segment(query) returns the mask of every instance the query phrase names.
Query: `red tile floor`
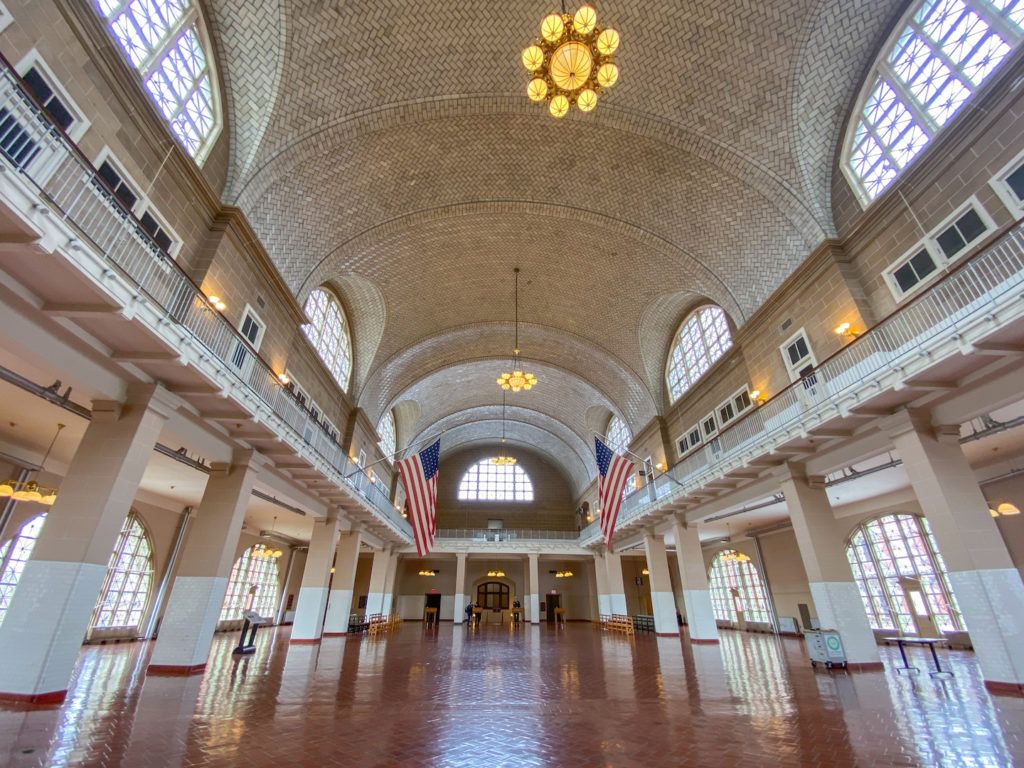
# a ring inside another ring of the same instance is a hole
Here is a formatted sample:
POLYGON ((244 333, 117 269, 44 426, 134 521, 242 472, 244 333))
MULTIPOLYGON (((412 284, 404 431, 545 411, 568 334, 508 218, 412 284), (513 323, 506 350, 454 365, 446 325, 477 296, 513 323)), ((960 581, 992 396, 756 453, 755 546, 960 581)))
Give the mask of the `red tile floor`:
POLYGON ((445 623, 435 633, 414 622, 383 638, 329 639, 318 646, 288 645, 288 628, 264 632, 255 655, 239 659, 230 656, 234 635, 218 635, 206 676, 187 678, 145 677, 148 642, 84 648, 67 702, 52 709, 0 708, 0 765, 7 766, 360 766, 716 766, 1024 766, 1024 699, 990 696, 983 688, 973 655, 961 651, 941 654, 956 673, 951 680, 896 675, 897 651, 884 649, 887 671, 851 674, 811 670, 801 640, 727 632, 720 646, 692 646, 675 638, 609 636, 585 624, 570 624, 567 629, 486 627, 471 631, 445 623))

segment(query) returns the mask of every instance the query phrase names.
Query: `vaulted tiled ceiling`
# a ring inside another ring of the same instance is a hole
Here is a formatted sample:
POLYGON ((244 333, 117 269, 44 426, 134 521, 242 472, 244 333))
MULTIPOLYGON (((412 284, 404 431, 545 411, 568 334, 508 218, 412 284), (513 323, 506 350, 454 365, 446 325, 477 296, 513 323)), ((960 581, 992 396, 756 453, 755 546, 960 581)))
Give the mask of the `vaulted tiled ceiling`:
POLYGON ((558 4, 513 0, 498 7, 433 1, 207 0, 229 111, 231 158, 226 198, 244 209, 288 284, 300 300, 315 286, 328 282, 342 296, 354 333, 353 396, 374 420, 398 402, 418 402, 416 422, 399 426, 408 439, 455 420, 467 439, 478 443, 501 426, 487 406, 501 403, 494 379, 511 347, 511 267, 523 269, 524 355, 546 376, 517 406, 560 424, 523 421, 526 432, 543 431, 546 448, 578 484, 580 444, 590 443, 585 413, 596 405, 622 416, 635 432, 664 409, 663 360, 682 312, 703 296, 722 305, 740 326, 823 238, 833 235, 830 192, 836 144, 859 80, 903 4, 895 0, 613 0, 596 4, 600 17, 621 32, 620 81, 592 113, 556 121, 527 101, 519 51, 535 36, 540 18, 558 4))

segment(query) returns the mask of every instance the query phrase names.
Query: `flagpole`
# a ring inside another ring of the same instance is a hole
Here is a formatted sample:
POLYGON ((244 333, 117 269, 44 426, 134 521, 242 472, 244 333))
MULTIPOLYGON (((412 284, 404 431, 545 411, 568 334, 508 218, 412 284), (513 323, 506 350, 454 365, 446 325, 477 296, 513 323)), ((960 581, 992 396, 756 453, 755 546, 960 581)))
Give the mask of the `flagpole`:
MULTIPOLYGON (((670 480, 680 487, 686 489, 683 484, 667 471, 659 473, 661 474, 656 476, 668 476, 670 480)), ((635 453, 626 449, 622 449, 624 453, 634 457, 639 460, 642 466, 646 468, 646 460, 635 453)), ((608 444, 606 436, 596 431, 592 431, 593 435, 602 441, 603 444, 611 450, 613 450, 608 444)), ((657 466, 653 468, 657 471, 657 466)))
POLYGON ((442 430, 436 437, 429 438, 425 438, 412 444, 389 455, 364 467, 359 467, 354 471, 345 476, 346 479, 359 473, 363 473, 373 467, 386 461, 393 462, 401 454, 408 451, 417 446, 429 442, 434 442, 443 434, 448 431, 448 428, 442 430))

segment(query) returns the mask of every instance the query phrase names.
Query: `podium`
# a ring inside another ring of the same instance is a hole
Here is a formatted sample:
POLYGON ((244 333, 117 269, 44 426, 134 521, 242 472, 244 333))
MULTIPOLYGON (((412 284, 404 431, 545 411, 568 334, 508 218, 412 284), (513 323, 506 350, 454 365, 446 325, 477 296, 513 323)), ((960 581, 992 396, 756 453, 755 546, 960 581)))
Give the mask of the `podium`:
POLYGON ((233 651, 233 655, 245 655, 253 653, 256 651, 255 641, 256 634, 259 627, 271 623, 272 619, 260 616, 257 612, 246 610, 242 613, 244 619, 238 646, 233 651))

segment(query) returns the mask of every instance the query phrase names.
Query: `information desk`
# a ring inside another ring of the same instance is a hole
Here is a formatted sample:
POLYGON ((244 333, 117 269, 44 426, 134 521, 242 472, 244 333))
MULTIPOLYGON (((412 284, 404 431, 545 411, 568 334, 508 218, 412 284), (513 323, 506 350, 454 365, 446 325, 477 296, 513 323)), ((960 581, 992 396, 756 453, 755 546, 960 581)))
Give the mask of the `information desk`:
POLYGON ((909 665, 905 650, 905 645, 929 646, 935 667, 935 671, 929 674, 934 677, 953 676, 951 671, 942 669, 935 648, 936 644, 948 645, 948 641, 944 638, 930 638, 893 636, 882 638, 887 642, 894 642, 898 644, 904 666, 897 671, 916 674, 920 669, 909 665))

